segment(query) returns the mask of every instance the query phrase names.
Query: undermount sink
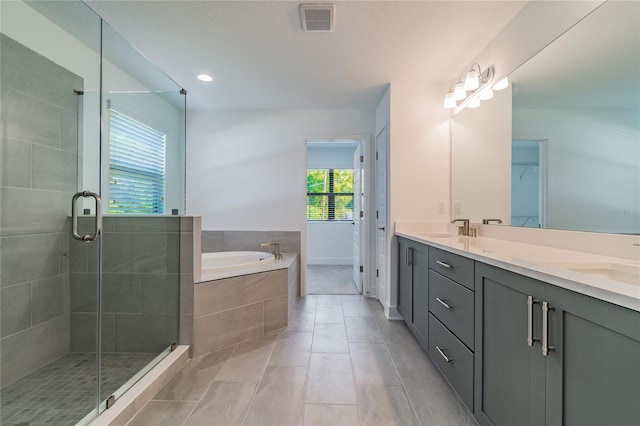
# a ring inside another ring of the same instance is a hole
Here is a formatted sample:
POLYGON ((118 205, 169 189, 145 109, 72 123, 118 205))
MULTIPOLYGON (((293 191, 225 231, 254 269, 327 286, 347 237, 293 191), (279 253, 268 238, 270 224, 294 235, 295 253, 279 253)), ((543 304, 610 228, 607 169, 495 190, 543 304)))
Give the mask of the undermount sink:
POLYGON ((548 266, 561 268, 577 272, 596 276, 612 280, 640 286, 640 266, 606 262, 541 262, 541 264, 548 266))

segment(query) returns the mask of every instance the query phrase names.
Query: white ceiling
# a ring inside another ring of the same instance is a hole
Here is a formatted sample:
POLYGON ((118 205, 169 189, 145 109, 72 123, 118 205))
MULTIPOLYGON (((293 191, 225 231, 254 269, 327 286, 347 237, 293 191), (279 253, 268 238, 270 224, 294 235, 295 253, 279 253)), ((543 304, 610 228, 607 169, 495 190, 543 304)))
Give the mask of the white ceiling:
POLYGON ((447 86, 527 2, 508 1, 336 1, 336 31, 329 33, 306 33, 301 30, 297 1, 126 1, 86 0, 87 4, 151 60, 188 91, 188 104, 191 109, 333 108, 348 109, 374 109, 389 82, 440 82, 447 86), (213 74, 215 81, 206 85, 194 77, 202 72, 213 74))

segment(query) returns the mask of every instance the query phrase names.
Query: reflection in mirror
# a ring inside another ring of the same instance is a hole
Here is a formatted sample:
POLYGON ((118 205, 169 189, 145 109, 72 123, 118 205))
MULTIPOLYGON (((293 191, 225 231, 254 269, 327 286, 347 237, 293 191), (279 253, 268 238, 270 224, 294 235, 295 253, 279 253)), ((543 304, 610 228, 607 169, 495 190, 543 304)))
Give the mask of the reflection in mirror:
POLYGON ((458 113, 452 120, 452 210, 455 217, 468 216, 474 219, 497 215, 513 226, 542 227, 557 229, 613 233, 640 234, 640 2, 607 2, 531 59, 512 74, 512 110, 485 103, 480 109, 458 113), (502 172, 493 168, 506 167, 511 175, 506 184, 480 185, 478 179, 487 180, 483 173, 496 177, 502 172), (479 151, 464 145, 464 138, 485 141, 494 140, 494 144, 479 151), (504 148, 511 154, 510 164, 497 164, 495 159, 504 157, 504 148), (501 130, 511 124, 508 141, 504 140, 501 130), (491 199, 494 204, 494 214, 487 210, 491 199), (461 208, 461 215, 456 213, 456 201, 461 208), (503 208, 506 199, 510 209, 503 208))

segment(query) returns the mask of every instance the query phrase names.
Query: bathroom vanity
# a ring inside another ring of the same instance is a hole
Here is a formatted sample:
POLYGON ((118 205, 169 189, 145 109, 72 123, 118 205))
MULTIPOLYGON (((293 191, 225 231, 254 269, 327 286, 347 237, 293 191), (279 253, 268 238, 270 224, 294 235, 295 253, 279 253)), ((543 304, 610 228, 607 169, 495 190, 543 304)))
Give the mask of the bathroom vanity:
POLYGON ((563 424, 570 425, 640 425, 640 277, 640 265, 633 261, 489 238, 423 233, 395 229, 398 240, 398 310, 418 341, 480 424, 493 425, 563 424))

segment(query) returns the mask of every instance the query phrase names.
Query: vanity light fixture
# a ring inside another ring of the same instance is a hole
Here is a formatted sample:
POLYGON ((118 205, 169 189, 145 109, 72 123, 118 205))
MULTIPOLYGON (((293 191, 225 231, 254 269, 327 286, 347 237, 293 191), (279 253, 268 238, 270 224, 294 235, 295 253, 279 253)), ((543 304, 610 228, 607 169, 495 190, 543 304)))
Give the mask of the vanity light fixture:
POLYGON ((497 82, 493 87, 494 90, 501 90, 505 89, 509 86, 508 77, 504 77, 504 78, 497 82))
POLYGON ((200 74, 196 77, 200 80, 204 82, 209 82, 213 81, 213 77, 207 74, 200 74))
POLYGON ((477 89, 480 85, 480 76, 481 72, 479 64, 475 63, 477 64, 472 65, 471 69, 466 74, 464 82, 464 86, 465 90, 469 91, 473 91, 477 89))
POLYGON ((458 108, 459 110, 465 107, 475 108, 480 106, 480 101, 490 99, 494 96, 491 86, 495 74, 493 66, 490 66, 483 71, 478 63, 472 65, 471 69, 465 74, 464 81, 458 81, 455 85, 453 90, 450 89, 445 96, 444 108, 458 108))
POLYGON ((466 98, 467 97, 467 93, 463 82, 457 82, 454 88, 454 99, 457 100, 462 100, 466 98))

